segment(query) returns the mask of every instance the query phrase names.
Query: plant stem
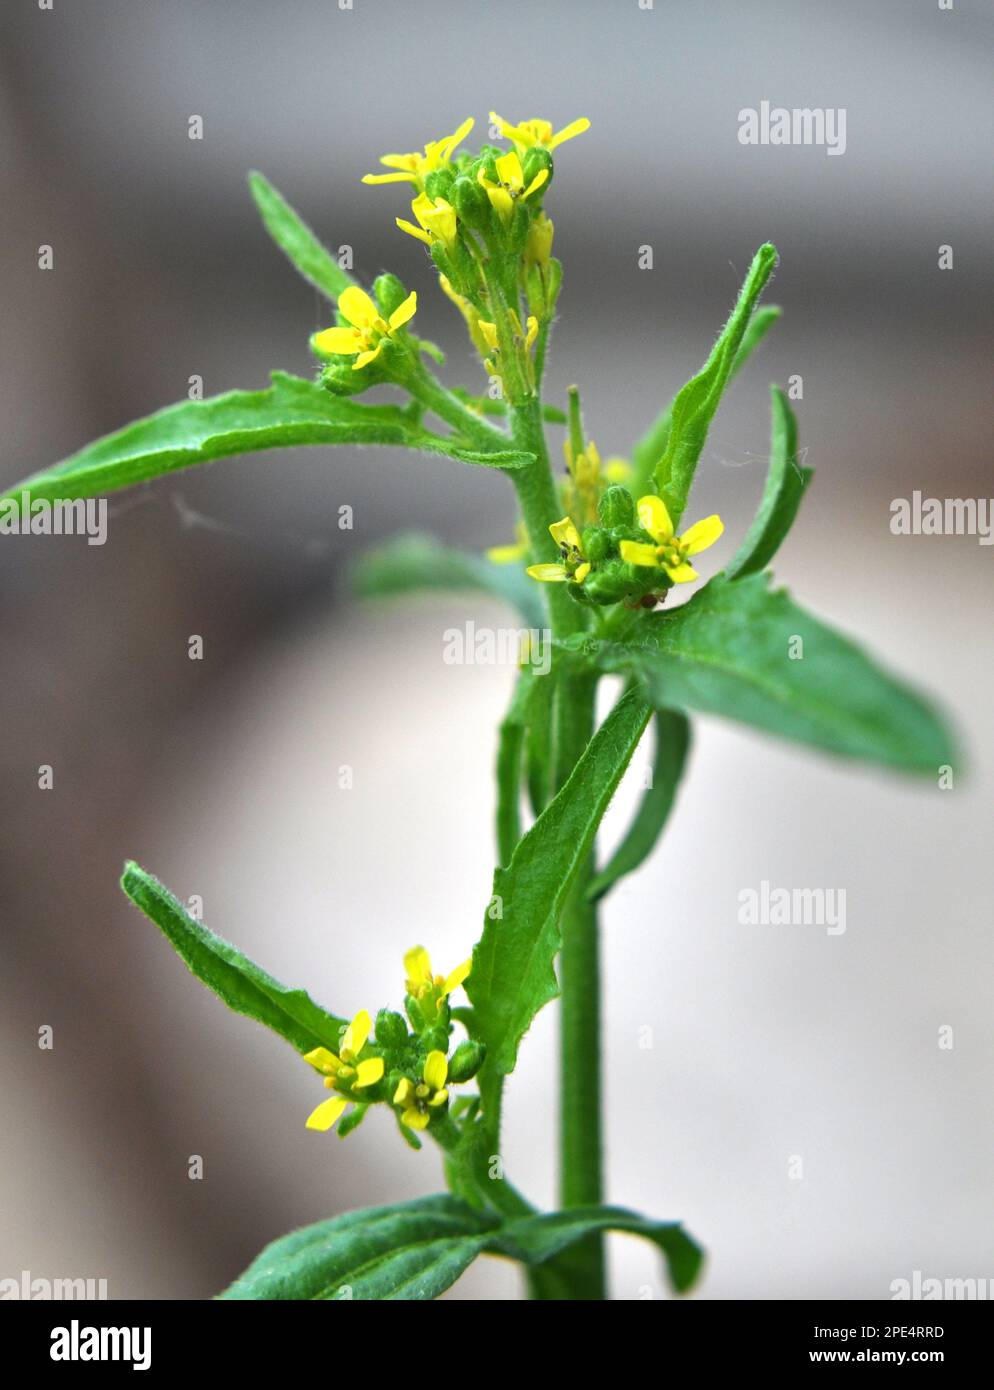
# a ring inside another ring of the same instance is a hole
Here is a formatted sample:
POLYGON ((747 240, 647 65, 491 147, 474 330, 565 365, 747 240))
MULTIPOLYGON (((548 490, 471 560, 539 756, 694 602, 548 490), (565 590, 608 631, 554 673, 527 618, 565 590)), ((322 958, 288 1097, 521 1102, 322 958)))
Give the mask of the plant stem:
POLYGON ((490 424, 445 387, 427 371, 420 369, 407 383, 408 389, 419 402, 446 423, 450 425, 483 450, 494 451, 507 450, 510 441, 505 433, 490 424))

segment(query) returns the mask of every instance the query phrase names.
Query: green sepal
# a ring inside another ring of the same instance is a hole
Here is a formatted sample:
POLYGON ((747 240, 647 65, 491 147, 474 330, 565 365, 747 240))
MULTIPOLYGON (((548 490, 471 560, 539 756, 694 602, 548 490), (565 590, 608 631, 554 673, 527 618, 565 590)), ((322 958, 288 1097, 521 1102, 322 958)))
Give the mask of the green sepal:
POLYGON ((772 418, 769 468, 763 495, 755 517, 740 547, 724 572, 727 579, 739 579, 762 570, 770 563, 793 524, 801 502, 814 470, 799 465, 797 457, 797 422, 786 396, 776 385, 771 387, 771 408, 772 418))
POLYGON ((362 1123, 370 1107, 368 1103, 356 1102, 353 1107, 340 1118, 337 1125, 337 1132, 339 1139, 344 1139, 362 1123))
POLYGON ((304 990, 283 986, 233 946, 189 915, 180 902, 156 879, 134 862, 127 862, 120 884, 128 897, 162 931, 192 973, 234 1011, 260 1022, 290 1042, 302 1055, 321 1045, 337 1053, 347 1020, 333 1015, 313 1002, 304 990))

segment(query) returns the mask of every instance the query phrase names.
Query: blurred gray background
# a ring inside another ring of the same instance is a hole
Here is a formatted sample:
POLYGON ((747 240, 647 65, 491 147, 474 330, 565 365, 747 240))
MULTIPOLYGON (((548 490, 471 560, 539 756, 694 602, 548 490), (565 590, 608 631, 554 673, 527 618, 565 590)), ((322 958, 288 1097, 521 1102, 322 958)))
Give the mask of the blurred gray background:
MULTIPOLYGON (((721 408, 701 468, 693 513, 721 510, 728 532, 708 572, 730 556, 763 487, 769 381, 802 375, 801 437, 818 478, 776 569, 799 598, 943 698, 970 753, 951 791, 866 772, 708 720, 699 724, 691 775, 661 852, 611 900, 605 923, 610 1198, 687 1222, 712 1253, 699 1298, 886 1297, 895 1278, 992 1275, 991 550, 972 537, 892 537, 888 506, 895 496, 990 497, 991 7, 980 0, 863 0, 666 4, 438 0, 280 1, 57 0, 51 13, 27 1, 4 8, 0 68, 3 177, 2 482, 9 483, 205 382, 206 392, 263 385, 271 366, 309 373, 307 338, 329 311, 268 242, 245 190, 247 168, 263 169, 331 245, 352 244, 361 275, 393 267, 420 295, 418 327, 448 348, 450 381, 480 379, 418 244, 394 230, 404 192, 358 184, 382 151, 412 148, 475 115, 591 117, 592 131, 561 149, 549 205, 567 274, 548 382, 553 399, 579 380, 589 428, 604 454, 621 452, 705 356, 757 244, 773 238, 783 258, 770 294, 786 316, 721 408), (738 892, 762 881, 847 890, 847 933, 738 925, 738 892), (847 109, 847 152, 739 145, 738 111, 762 102, 847 109), (41 243, 54 246, 55 271, 36 269, 41 243), (937 269, 939 245, 953 246, 954 270, 937 269), (205 139, 187 139, 190 115, 203 116, 205 139)), ((385 451, 313 450, 223 462, 113 499, 109 544, 4 537, 0 550, 2 689, 0 1276, 106 1276, 112 1297, 209 1297, 277 1233, 345 1208, 438 1189, 435 1154, 411 1154, 377 1113, 345 1144, 304 1131, 316 1084, 283 1043, 221 1008, 119 896, 123 859, 136 856, 272 972, 344 1012, 397 998, 402 951, 419 940, 449 969, 476 939, 490 887, 493 735, 512 672, 442 663, 442 632, 465 621, 506 623, 498 609, 455 597, 363 608, 348 596, 344 570, 363 547, 401 526, 484 546, 510 537, 514 506, 504 479, 454 464, 385 451), (189 634, 204 635, 206 659, 187 660, 189 634), (54 790, 37 790, 39 764, 55 766, 54 790), (336 529, 343 503, 355 507, 355 531, 336 529), (204 1181, 187 1179, 189 1155, 204 1156, 204 1181), (40 1026, 54 1027, 55 1050, 38 1050, 40 1026), (354 767, 355 789, 339 790, 340 765, 354 767)), ((505 1157, 512 1177, 539 1201, 553 1200, 555 1006, 539 1017, 510 1090, 505 1157)), ((616 1298, 665 1297, 651 1250, 612 1241, 616 1298)), ((485 1260, 449 1296, 501 1299, 518 1291, 513 1268, 485 1260)), ((641 752, 604 834, 616 836, 636 795, 641 752)))

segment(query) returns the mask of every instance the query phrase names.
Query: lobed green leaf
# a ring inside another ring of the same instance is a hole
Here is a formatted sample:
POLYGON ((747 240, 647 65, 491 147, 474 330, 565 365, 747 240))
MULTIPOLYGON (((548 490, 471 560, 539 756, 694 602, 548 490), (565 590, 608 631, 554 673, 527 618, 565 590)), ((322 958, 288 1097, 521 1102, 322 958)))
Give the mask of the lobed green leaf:
POLYGON ((514 1069, 519 1043, 537 1012, 558 993, 553 963, 561 944, 558 923, 563 902, 576 873, 590 851, 601 819, 650 717, 650 708, 639 693, 627 690, 594 735, 564 786, 518 843, 508 865, 496 870, 482 937, 474 949, 472 972, 465 987, 473 1005, 476 1034, 489 1048, 479 1079, 485 1107, 492 1115, 497 1107, 502 1077, 514 1069))
POLYGON ((281 372, 272 373, 272 386, 260 391, 234 391, 202 401, 187 401, 172 405, 91 444, 64 461, 24 480, 0 499, 18 502, 23 491, 34 500, 62 501, 88 497, 126 487, 186 467, 252 451, 303 445, 391 445, 431 452, 472 464, 508 469, 527 465, 534 456, 513 451, 489 453, 466 448, 420 428, 404 410, 394 405, 369 406, 333 396, 316 383, 281 372))
POLYGON ((813 474, 813 469, 799 466, 797 459, 797 422, 785 395, 775 384, 771 389, 771 409, 772 413, 770 463, 763 495, 755 517, 740 547, 725 571, 726 579, 737 579, 762 570, 770 563, 792 526, 805 491, 813 474))
POLYGON ((409 534, 396 537, 366 551, 359 559, 353 571, 353 582, 357 592, 363 597, 392 597, 418 591, 444 590, 484 592, 510 605, 520 613, 529 628, 543 629, 547 621, 541 597, 534 582, 527 577, 521 565, 496 565, 483 556, 446 545, 430 536, 409 534))
POLYGON ((180 902, 156 879, 134 862, 127 862, 120 885, 134 904, 162 931, 192 973, 234 1011, 258 1021, 279 1034, 302 1054, 320 1045, 337 1052, 346 1020, 333 1015, 313 1002, 304 990, 283 986, 233 946, 189 915, 180 902))
POLYGON ((682 516, 711 421, 715 414, 738 357, 753 312, 776 263, 777 253, 774 246, 766 244, 756 253, 735 306, 704 367, 678 393, 673 402, 665 448, 655 468, 654 480, 676 526, 682 516))
POLYGON ((249 174, 250 191, 267 231, 302 276, 330 300, 336 301, 344 289, 357 282, 345 271, 273 185, 257 170, 249 174))
POLYGON ((648 699, 657 707, 694 709, 731 718, 788 739, 804 742, 829 752, 920 773, 930 773, 953 760, 952 738, 943 720, 919 694, 875 664, 859 647, 794 604, 786 590, 770 590, 768 572, 732 581, 719 574, 680 609, 645 620, 639 639, 618 643, 600 643, 594 638, 567 639, 603 669, 639 678, 648 699))
POLYGON ((683 772, 691 740, 690 722, 680 711, 659 709, 654 717, 655 747, 652 783, 645 791, 631 825, 606 865, 593 879, 587 889, 587 900, 595 901, 605 895, 619 879, 637 868, 649 857, 660 837, 669 817, 683 772))

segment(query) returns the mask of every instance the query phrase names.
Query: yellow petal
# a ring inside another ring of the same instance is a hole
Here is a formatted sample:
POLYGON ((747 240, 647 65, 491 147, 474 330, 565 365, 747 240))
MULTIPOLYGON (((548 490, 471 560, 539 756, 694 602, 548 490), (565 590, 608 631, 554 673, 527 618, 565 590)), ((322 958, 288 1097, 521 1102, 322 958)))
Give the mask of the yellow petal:
POLYGON ((383 345, 383 340, 381 340, 374 349, 365 351, 360 354, 353 365, 353 370, 360 370, 378 357, 382 351, 383 345))
POLYGON ((334 1097, 324 1101, 316 1107, 307 1119, 305 1127, 316 1131, 325 1132, 332 1127, 345 1109, 348 1103, 346 1099, 341 1097, 334 1097))
POLYGON ((665 504, 658 495, 646 495, 638 500, 637 511, 640 524, 653 538, 658 543, 663 543, 671 539, 674 533, 674 527, 665 504))
POLYGON ((526 327, 525 346, 526 350, 530 348, 537 336, 539 327, 537 318, 533 315, 528 317, 526 327))
POLYGON ((697 572, 687 562, 676 566, 665 566, 666 572, 670 578, 675 583, 680 583, 691 582, 699 577, 697 572))
POLYGON ((499 346, 497 325, 495 323, 479 319, 478 326, 488 347, 495 350, 499 346))
POLYGON ((407 979, 411 983, 417 986, 432 982, 431 960, 428 951, 422 946, 415 946, 404 955, 403 961, 407 979))
POLYGON ((565 569, 562 565, 551 563, 540 563, 528 567, 526 573, 532 578, 541 582, 566 582, 568 578, 565 569))
POLYGON ((368 185, 379 185, 407 181, 416 183, 416 175, 412 172, 396 172, 384 174, 367 174, 363 176, 361 181, 368 185))
POLYGON ((621 559, 626 563, 644 567, 659 568, 659 560, 655 546, 645 543, 622 540, 619 547, 621 559))
POLYGON ((512 150, 498 157, 495 162, 499 180, 513 190, 523 188, 523 172, 520 160, 516 151, 512 150))
POLYGON ((448 995, 461 985, 470 974, 472 967, 472 958, 465 961, 457 967, 446 977, 442 991, 443 995, 448 995))
POLYGON ((722 535, 724 528, 723 523, 718 515, 714 514, 695 523, 682 535, 681 540, 682 545, 687 554, 697 554, 714 544, 722 535))
POLYGON ((360 1061, 357 1068, 357 1078, 354 1085, 357 1089, 374 1084, 380 1080, 384 1073, 384 1060, 381 1056, 360 1061))
POLYGON ((354 355, 362 350, 363 342, 361 335, 353 328, 339 327, 332 327, 315 334, 312 339, 312 344, 319 352, 349 355, 354 355))
POLYGON ((532 193, 536 191, 545 184, 549 177, 549 173, 548 169, 540 169, 523 193, 522 198, 526 199, 530 197, 532 193))
POLYGON ((379 317, 379 310, 368 294, 357 286, 348 286, 338 299, 338 309, 349 323, 359 328, 369 328, 379 317))
POLYGON ((572 548, 580 549, 581 542, 579 532, 569 516, 565 516, 559 521, 550 525, 549 531, 557 545, 565 544, 572 548))
POLYGON ((424 1061, 423 1076, 426 1083, 433 1089, 441 1089, 445 1084, 448 1073, 448 1063, 445 1054, 437 1049, 429 1053, 424 1061))
POLYGON ((428 1102, 428 1105, 433 1108, 436 1108, 444 1105, 448 1098, 448 1091, 443 1087, 436 1092, 428 1102))
POLYGON ((341 1065, 340 1059, 334 1054, 324 1047, 318 1047, 304 1055, 304 1060, 324 1075, 336 1075, 341 1065))
POLYGON ((428 1125, 430 1117, 427 1113, 421 1111, 414 1107, 410 1107, 404 1111, 401 1117, 402 1123, 411 1129, 421 1130, 425 1129, 428 1125))
POLYGON ((407 322, 414 316, 417 306, 417 297, 416 292, 412 291, 398 308, 390 315, 389 326, 392 331, 397 329, 407 322))
POLYGON ((428 233, 405 219, 395 218, 396 225, 407 233, 420 239, 427 245, 431 246, 431 238, 428 233))
POLYGON ((475 124, 475 119, 468 116, 451 136, 447 137, 442 143, 446 148, 444 159, 448 162, 455 150, 464 140, 472 130, 475 124))
POLYGON ((558 145, 583 133, 590 128, 590 121, 586 118, 579 118, 569 124, 553 136, 547 143, 549 149, 554 150, 558 145))
POLYGON ((573 578, 576 583, 582 584, 587 576, 590 572, 591 566, 589 562, 584 562, 578 566, 574 574, 573 578))
POLYGON ((623 483, 630 477, 632 469, 627 459, 619 456, 613 456, 608 458, 604 466, 605 476, 610 483, 623 483))
POLYGON ((343 1034, 341 1047, 343 1053, 350 1052, 354 1058, 362 1049, 371 1031, 371 1019, 367 1010, 360 1010, 355 1016, 343 1034))
POLYGON ((393 1104, 398 1105, 406 1105, 414 1093, 414 1088, 413 1083, 405 1076, 398 1084, 393 1097, 393 1104))
POLYGON ((508 191, 485 181, 484 186, 492 206, 504 222, 508 221, 513 213, 514 203, 513 199, 508 191))

